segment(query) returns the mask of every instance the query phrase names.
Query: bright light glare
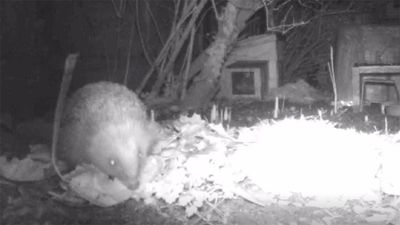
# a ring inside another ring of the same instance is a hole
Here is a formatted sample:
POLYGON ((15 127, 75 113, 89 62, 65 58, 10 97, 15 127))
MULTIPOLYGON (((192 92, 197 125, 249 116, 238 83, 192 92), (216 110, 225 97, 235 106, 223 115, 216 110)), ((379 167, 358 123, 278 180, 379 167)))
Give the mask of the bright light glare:
MULTIPOLYGON (((366 134, 357 132, 352 129, 338 129, 328 122, 321 120, 291 119, 289 118, 272 124, 262 123, 255 127, 241 130, 239 139, 251 143, 237 151, 233 159, 234 163, 244 171, 254 183, 261 187, 264 191, 284 198, 296 193, 306 197, 313 197, 319 201, 315 203, 320 206, 342 206, 346 200, 359 199, 377 201, 382 177, 377 177, 381 163, 380 151, 389 146, 387 139, 377 134, 366 134)), ((400 188, 399 184, 396 188, 400 188)))

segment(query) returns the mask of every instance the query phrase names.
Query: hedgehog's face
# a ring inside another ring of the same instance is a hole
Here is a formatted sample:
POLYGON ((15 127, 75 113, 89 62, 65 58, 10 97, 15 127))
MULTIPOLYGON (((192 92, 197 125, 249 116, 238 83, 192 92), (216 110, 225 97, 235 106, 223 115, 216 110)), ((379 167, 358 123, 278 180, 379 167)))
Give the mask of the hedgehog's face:
POLYGON ((126 143, 126 145, 120 146, 119 145, 113 146, 113 151, 109 151, 107 156, 103 158, 107 159, 107 168, 105 168, 105 172, 110 175, 118 179, 123 183, 130 189, 136 189, 139 184, 138 180, 140 172, 141 159, 142 157, 138 145, 131 140, 130 143, 126 143))
POLYGON ((114 127, 106 131, 102 132, 105 135, 99 135, 96 144, 92 145, 93 148, 91 152, 91 162, 103 172, 113 177, 118 179, 130 189, 136 189, 139 184, 138 179, 139 179, 141 163, 145 156, 142 154, 140 141, 138 141, 139 136, 133 134, 131 130, 127 131, 125 127, 116 128, 114 127))

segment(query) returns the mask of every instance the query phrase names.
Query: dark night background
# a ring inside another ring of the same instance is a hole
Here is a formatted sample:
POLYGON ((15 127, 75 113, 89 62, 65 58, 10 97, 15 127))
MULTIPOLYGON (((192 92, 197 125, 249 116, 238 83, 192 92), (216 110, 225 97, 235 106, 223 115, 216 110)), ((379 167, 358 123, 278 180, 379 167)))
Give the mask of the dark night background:
MULTIPOLYGON (((138 86, 141 79, 149 68, 149 64, 145 59, 142 46, 146 46, 148 52, 154 61, 163 42, 168 36, 173 13, 170 1, 155 0, 151 1, 140 1, 137 6, 135 1, 129 1, 121 18, 117 17, 111 0, 45 1, 36 0, 22 1, 5 0, 0 2, 1 28, 1 111, 9 113, 17 120, 26 120, 31 118, 43 116, 54 109, 60 84, 64 61, 68 53, 80 52, 80 58, 74 76, 70 90, 72 91, 86 83, 101 80, 108 80, 122 83, 126 68, 126 62, 130 37, 133 41, 132 46, 128 85, 132 89, 138 86), (145 43, 140 42, 137 23, 139 24, 145 43), (154 19, 158 25, 158 29, 153 28, 154 19), (146 13, 147 7, 151 8, 152 14, 146 13)), ((375 1, 361 1, 354 1, 352 12, 348 14, 339 14, 335 17, 324 17, 335 28, 330 28, 333 34, 339 25, 358 21, 371 24, 399 24, 400 16, 395 14, 389 17, 385 16, 386 9, 389 2, 396 9, 399 5, 397 0, 375 1)), ((195 51, 199 52, 210 43, 210 35, 216 29, 215 16, 211 14, 204 17, 196 34, 195 51)), ((339 6, 347 5, 347 1, 337 1, 339 6)), ((332 35, 326 43, 330 44, 335 39, 332 35)), ((322 25, 324 29, 329 26, 322 25)))
MULTIPOLYGON (((86 83, 98 80, 106 80, 122 82, 125 69, 130 34, 134 40, 132 47, 131 66, 128 84, 129 88, 135 88, 149 66, 144 57, 137 35, 136 24, 131 35, 132 24, 135 14, 135 4, 131 0, 126 6, 125 14, 121 18, 117 17, 113 8, 112 2, 108 0, 98 1, 1 1, 1 10, 1 111, 10 113, 18 120, 22 120, 43 115, 54 108, 57 97, 61 79, 65 57, 70 53, 79 52, 80 57, 71 86, 72 91, 86 83)), ((168 1, 151 1, 152 12, 157 16, 161 35, 167 35, 171 13, 168 9, 168 1)), ((143 34, 151 57, 155 57, 160 46, 155 30, 149 24, 150 16, 141 16, 143 34)), ((139 13, 147 6, 141 1, 139 13)))

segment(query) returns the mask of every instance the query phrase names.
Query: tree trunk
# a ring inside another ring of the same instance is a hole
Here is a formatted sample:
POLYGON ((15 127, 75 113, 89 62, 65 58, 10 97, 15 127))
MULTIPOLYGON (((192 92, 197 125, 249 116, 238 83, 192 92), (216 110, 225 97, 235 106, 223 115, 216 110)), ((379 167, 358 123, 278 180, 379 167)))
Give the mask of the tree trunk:
POLYGON ((205 52, 208 56, 205 61, 204 66, 200 74, 195 79, 192 85, 189 89, 186 96, 183 100, 181 105, 183 109, 198 109, 206 106, 209 101, 213 98, 218 90, 219 84, 219 77, 221 73, 221 70, 224 64, 228 47, 236 40, 240 30, 244 27, 245 21, 254 11, 257 6, 253 4, 253 8, 247 8, 247 11, 239 10, 239 7, 244 5, 248 6, 251 1, 245 0, 229 0, 219 20, 218 28, 218 32, 216 35, 215 40, 205 52))

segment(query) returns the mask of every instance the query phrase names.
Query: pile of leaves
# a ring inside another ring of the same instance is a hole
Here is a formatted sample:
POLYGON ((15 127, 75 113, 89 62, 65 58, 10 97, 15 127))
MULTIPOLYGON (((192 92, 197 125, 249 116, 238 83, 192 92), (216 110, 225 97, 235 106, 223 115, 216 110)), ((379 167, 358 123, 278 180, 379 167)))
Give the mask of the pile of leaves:
MULTIPOLYGON (((318 118, 287 118, 280 121, 263 121, 251 127, 225 129, 222 125, 209 123, 196 114, 190 117, 182 116, 176 120, 164 123, 162 128, 165 138, 159 145, 156 152, 148 158, 142 174, 140 187, 135 192, 128 189, 116 179, 111 179, 92 166, 80 167, 66 177, 69 182, 69 190, 96 205, 105 207, 114 205, 131 198, 143 199, 145 203, 159 206, 163 204, 175 208, 183 209, 182 219, 196 217, 208 222, 216 220, 225 223, 245 208, 235 209, 227 207, 229 200, 244 200, 261 210, 266 209, 261 215, 271 224, 400 224, 400 181, 398 177, 400 153, 400 134, 391 135, 375 133, 369 134, 357 132, 353 129, 337 129, 334 123, 318 118)), ((23 167, 25 160, 3 163, 1 171, 12 180, 13 165, 19 162, 18 167, 23 167)), ((68 195, 58 195, 52 194, 59 200, 68 195)), ((28 167, 37 169, 29 159, 28 167)), ((18 169, 16 175, 26 170, 18 169)), ((250 215, 257 211, 247 210, 250 215)))
MULTIPOLYGON (((238 171, 236 169, 227 158, 232 155, 236 141, 231 135, 227 133, 221 125, 210 124, 203 120, 197 115, 189 118, 184 116, 170 124, 176 132, 171 136, 163 148, 160 154, 156 156, 161 167, 161 171, 155 179, 149 182, 145 183, 140 191, 140 196, 145 198, 146 202, 150 200, 154 197, 163 200, 169 204, 176 204, 185 208, 186 214, 188 217, 198 212, 205 202, 213 202, 220 199, 233 198, 235 195, 233 191, 236 185, 245 179, 245 176, 238 171)), ((144 173, 145 178, 148 175, 144 173)))
POLYGON ((182 117, 171 124, 177 132, 164 147, 159 156, 163 165, 161 171, 155 179, 143 185, 140 195, 149 202, 153 198, 160 199, 168 203, 184 207, 188 217, 198 213, 208 205, 214 205, 222 199, 242 198, 263 207, 280 206, 284 211, 293 206, 309 210, 296 211, 296 218, 317 224, 341 224, 345 221, 350 224, 398 221, 400 204, 399 198, 400 184, 396 175, 400 168, 397 164, 400 146, 398 142, 399 136, 389 135, 359 133, 353 129, 339 129, 331 122, 313 118, 287 118, 281 121, 263 121, 254 127, 226 130, 220 126, 207 123, 196 115, 192 118, 182 117))

